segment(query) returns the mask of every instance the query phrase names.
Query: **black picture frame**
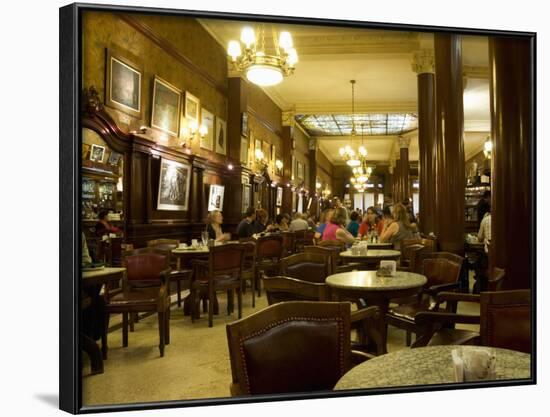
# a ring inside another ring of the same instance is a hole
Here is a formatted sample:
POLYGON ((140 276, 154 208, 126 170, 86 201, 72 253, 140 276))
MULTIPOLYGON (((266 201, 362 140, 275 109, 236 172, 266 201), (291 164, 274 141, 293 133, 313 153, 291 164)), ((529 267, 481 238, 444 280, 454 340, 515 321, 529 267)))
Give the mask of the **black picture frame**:
MULTIPOLYGON (((273 16, 136 7, 77 4, 70 4, 59 9, 60 64, 60 103, 59 110, 60 150, 59 154, 60 168, 59 184, 60 188, 59 281, 59 405, 60 409, 73 414, 82 413, 184 407, 199 405, 231 404, 280 400, 289 400, 368 395, 387 393, 408 393, 428 391, 464 389, 478 387, 497 387, 535 384, 537 380, 536 367, 536 296, 533 300, 531 379, 478 383, 402 387, 362 390, 271 395, 260 395, 252 397, 218 398, 188 401, 175 401, 93 406, 83 406, 81 368, 82 361, 79 314, 81 287, 80 260, 82 256, 80 199, 81 191, 81 124, 79 116, 83 110, 82 106, 81 47, 81 18, 84 11, 134 12, 203 18, 250 20, 262 22, 329 25, 376 29, 443 32, 471 35, 516 36, 527 38, 532 44, 531 67, 535 73, 536 51, 536 34, 529 32, 442 27, 422 25, 379 23, 372 22, 273 16)), ((534 185, 536 181, 536 79, 534 76, 532 88, 533 141, 531 150, 533 163, 531 167, 532 185, 533 218, 525 227, 530 227, 532 240, 531 261, 533 266, 532 289, 536 295, 536 210, 534 185)))

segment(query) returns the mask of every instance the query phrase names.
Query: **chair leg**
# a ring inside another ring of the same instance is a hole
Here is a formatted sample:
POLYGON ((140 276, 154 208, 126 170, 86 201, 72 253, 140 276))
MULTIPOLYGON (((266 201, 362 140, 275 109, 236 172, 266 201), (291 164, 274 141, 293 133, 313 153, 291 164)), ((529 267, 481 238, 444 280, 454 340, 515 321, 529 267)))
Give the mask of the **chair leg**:
POLYGON ((252 301, 252 307, 255 308, 255 277, 254 275, 251 279, 251 283, 252 301))
POLYGON ((127 347, 128 345, 128 317, 129 313, 125 312, 123 314, 122 331, 123 329, 123 347, 127 347))
POLYGON ((238 312, 238 318, 241 319, 242 317, 242 285, 241 287, 237 289, 237 294, 238 312))
POLYGON ((208 308, 208 323, 209 327, 213 327, 213 323, 214 305, 214 300, 215 294, 213 290, 209 288, 208 299, 209 297, 208 308))
MULTIPOLYGON (((203 313, 206 313, 207 311, 207 300, 208 299, 204 298, 203 297, 202 302, 203 313)), ((211 300, 208 300, 208 302, 211 302, 211 300)))
POLYGON ((165 314, 165 343, 166 345, 170 344, 170 311, 169 306, 165 314))
POLYGON ((233 289, 229 289, 228 291, 227 289, 227 314, 230 315, 234 310, 234 291, 233 289))
POLYGON ((407 330, 406 333, 406 346, 410 346, 411 344, 411 332, 407 330))
POLYGON ((256 279, 256 285, 257 293, 258 297, 261 297, 261 283, 260 274, 256 274, 255 281, 256 279))
POLYGON ((108 349, 107 338, 108 328, 110 315, 106 312, 104 320, 104 325, 102 330, 101 341, 101 346, 102 356, 105 361, 107 358, 107 353, 108 349))
POLYGON ((165 340, 165 332, 166 324, 165 313, 163 312, 158 312, 158 316, 159 338, 159 344, 160 356, 162 357, 164 356, 165 340))
POLYGON ((129 316, 129 326, 130 332, 134 332, 134 323, 138 321, 138 314, 136 313, 130 313, 129 316))
POLYGON ((192 288, 191 287, 189 300, 190 306, 190 314, 192 323, 193 323, 196 317, 197 313, 197 309, 196 290, 192 288))
POLYGON ((181 307, 181 281, 179 280, 176 281, 177 300, 177 306, 180 307, 181 307))

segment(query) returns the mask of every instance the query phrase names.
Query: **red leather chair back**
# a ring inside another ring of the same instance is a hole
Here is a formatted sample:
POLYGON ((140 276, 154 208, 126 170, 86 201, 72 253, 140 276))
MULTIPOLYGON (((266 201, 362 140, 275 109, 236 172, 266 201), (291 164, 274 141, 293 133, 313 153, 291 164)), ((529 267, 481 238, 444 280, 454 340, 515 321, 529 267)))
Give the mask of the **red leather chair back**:
POLYGON ((209 259, 211 272, 215 275, 236 274, 241 272, 244 261, 244 255, 246 247, 244 244, 231 243, 218 246, 210 247, 209 259))
POLYGON ((272 258, 280 259, 282 255, 283 249, 283 238, 279 233, 278 235, 264 236, 257 239, 256 244, 256 260, 268 258, 274 259, 272 258))
POLYGON ((480 317, 481 339, 482 345, 508 349, 531 353, 532 344, 531 333, 531 290, 510 290, 512 291, 482 292, 480 296, 481 312, 480 317))
POLYGON ((144 253, 146 254, 131 255, 124 258, 125 266, 127 270, 126 277, 128 281, 160 281, 160 273, 168 268, 168 260, 167 256, 154 253, 144 253))

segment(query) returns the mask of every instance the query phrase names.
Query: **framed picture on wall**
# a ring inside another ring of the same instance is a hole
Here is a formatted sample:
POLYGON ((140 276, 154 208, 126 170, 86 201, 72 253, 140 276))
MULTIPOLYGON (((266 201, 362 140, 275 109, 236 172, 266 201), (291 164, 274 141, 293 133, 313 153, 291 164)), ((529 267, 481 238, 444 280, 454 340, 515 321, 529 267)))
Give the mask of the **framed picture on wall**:
POLYGON ((296 175, 299 180, 304 180, 304 165, 301 161, 297 161, 297 171, 296 175))
POLYGON ((201 124, 207 128, 207 132, 205 136, 200 138, 200 147, 209 151, 213 151, 214 147, 215 127, 214 120, 214 115, 209 111, 204 108, 201 108, 201 124))
POLYGON ((220 185, 216 185, 212 184, 210 187, 208 205, 207 211, 209 212, 214 210, 218 210, 222 211, 223 209, 224 190, 224 186, 220 185))
POLYGON ((262 141, 258 139, 255 139, 254 143, 255 145, 255 149, 254 147, 255 153, 259 150, 262 151, 262 141))
POLYGON ((151 126, 172 136, 179 137, 180 106, 181 102, 181 90, 157 76, 154 79, 152 105, 151 126))
POLYGON ((248 136, 248 114, 247 112, 243 112, 241 116, 241 136, 249 137, 248 136))
POLYGON ((250 204, 251 198, 251 185, 249 184, 243 184, 243 188, 242 209, 242 213, 245 213, 247 209, 252 205, 250 204))
POLYGON ((199 123, 200 100, 189 92, 187 90, 185 93, 185 118, 190 122, 194 122, 199 123))
POLYGON ((141 97, 142 93, 143 73, 141 67, 111 49, 106 49, 106 66, 105 89, 105 104, 110 107, 114 108, 137 118, 141 118, 142 112, 142 104, 141 97))
POLYGON ((166 159, 161 159, 161 163, 159 179, 159 187, 157 205, 157 210, 165 210, 186 211, 188 207, 189 192, 190 186, 191 169, 190 165, 184 164, 179 162, 166 159))
POLYGON ((249 141, 247 137, 241 137, 240 158, 240 162, 243 164, 248 165, 249 153, 249 141))
POLYGON ((119 163, 122 157, 122 154, 112 151, 114 152, 111 152, 108 160, 108 164, 115 166, 117 166, 119 163))
POLYGON ((215 143, 216 152, 225 156, 227 152, 227 124, 223 119, 216 117, 216 128, 215 132, 216 144, 215 143))
POLYGON ((266 161, 270 161, 271 153, 271 147, 269 143, 265 141, 262 141, 262 150, 264 157, 264 158, 266 161))
POLYGON ((93 144, 92 143, 90 155, 90 160, 96 162, 102 163, 105 153, 105 147, 99 145, 93 144))
POLYGON ((275 145, 271 145, 271 157, 270 159, 274 162, 276 159, 276 149, 275 145))
POLYGON ((280 206, 282 205, 283 195, 283 188, 281 187, 277 187, 276 204, 276 206, 280 206))

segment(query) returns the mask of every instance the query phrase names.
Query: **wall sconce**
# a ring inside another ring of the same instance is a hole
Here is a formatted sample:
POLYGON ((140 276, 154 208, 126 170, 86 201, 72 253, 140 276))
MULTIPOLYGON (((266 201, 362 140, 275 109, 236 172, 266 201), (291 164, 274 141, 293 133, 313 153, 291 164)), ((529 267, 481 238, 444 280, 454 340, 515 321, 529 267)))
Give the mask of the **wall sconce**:
POLYGON ((262 170, 266 168, 268 164, 267 160, 265 159, 264 154, 261 149, 256 149, 255 151, 255 155, 256 165, 258 169, 258 170, 262 170))
POLYGON ((316 189, 320 189, 322 186, 323 185, 319 182, 316 182, 316 189))
POLYGON ((486 158, 490 160, 491 156, 493 145, 490 137, 489 135, 484 143, 484 149, 483 151, 486 158))

